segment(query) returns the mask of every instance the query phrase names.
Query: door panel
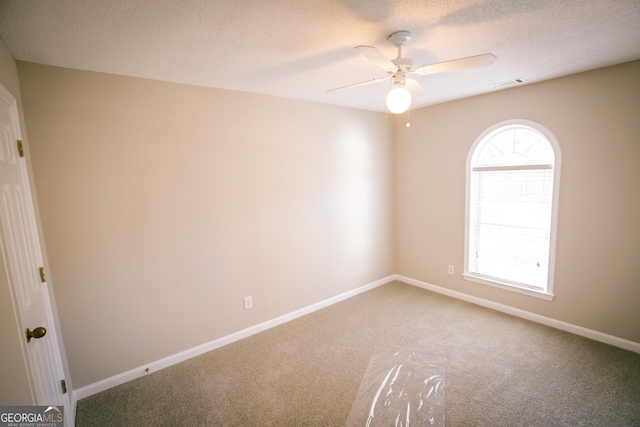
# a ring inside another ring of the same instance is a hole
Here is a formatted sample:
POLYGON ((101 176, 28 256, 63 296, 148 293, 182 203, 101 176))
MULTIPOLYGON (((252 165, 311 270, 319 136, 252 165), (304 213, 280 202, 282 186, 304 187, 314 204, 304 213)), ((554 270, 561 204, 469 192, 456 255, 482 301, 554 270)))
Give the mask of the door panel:
POLYGON ((33 338, 25 346, 38 405, 64 405, 67 413, 65 418, 70 418, 71 405, 67 395, 63 394, 60 381, 64 378, 62 363, 49 295, 48 285, 41 281, 39 269, 43 264, 25 161, 19 155, 17 145, 19 134, 15 101, 0 85, 0 243, 8 281, 15 307, 18 313, 21 338, 26 341, 25 329, 44 327, 47 331, 43 338, 33 338))

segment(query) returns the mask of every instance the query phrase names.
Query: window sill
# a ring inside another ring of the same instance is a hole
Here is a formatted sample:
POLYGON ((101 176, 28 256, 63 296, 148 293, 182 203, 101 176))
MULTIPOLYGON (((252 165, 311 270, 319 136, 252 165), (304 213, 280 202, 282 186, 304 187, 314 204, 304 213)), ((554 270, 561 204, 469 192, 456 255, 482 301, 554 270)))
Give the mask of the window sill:
POLYGON ((497 281, 484 276, 480 276, 472 273, 463 273, 464 279, 467 280, 502 289, 535 297, 551 301, 554 297, 554 294, 543 291, 518 286, 504 282, 497 281))

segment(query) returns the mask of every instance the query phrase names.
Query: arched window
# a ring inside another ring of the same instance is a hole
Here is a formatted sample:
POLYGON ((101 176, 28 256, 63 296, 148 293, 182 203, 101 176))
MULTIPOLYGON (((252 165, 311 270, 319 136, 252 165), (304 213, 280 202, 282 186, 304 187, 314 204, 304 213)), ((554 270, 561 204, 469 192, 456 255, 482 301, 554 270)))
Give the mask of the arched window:
POLYGON ((554 136, 544 127, 536 123, 523 120, 512 120, 497 124, 480 135, 470 150, 467 161, 467 183, 464 278, 474 281, 548 299, 553 298, 553 286, 559 178, 560 174, 560 150, 554 136))

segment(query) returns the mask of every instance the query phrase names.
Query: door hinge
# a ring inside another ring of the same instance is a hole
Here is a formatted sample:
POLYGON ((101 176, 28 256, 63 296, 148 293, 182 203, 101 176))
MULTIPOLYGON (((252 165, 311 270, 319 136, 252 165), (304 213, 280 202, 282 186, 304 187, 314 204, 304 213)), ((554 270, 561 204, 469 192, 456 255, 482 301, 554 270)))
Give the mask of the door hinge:
POLYGON ((44 283, 46 282, 46 278, 45 274, 44 267, 40 267, 39 270, 40 279, 42 283, 44 283))
POLYGON ((67 392, 66 383, 64 379, 62 379, 60 383, 61 383, 61 387, 63 394, 66 394, 67 392))
POLYGON ((24 157, 24 152, 22 140, 17 140, 17 143, 18 153, 20 157, 24 157))

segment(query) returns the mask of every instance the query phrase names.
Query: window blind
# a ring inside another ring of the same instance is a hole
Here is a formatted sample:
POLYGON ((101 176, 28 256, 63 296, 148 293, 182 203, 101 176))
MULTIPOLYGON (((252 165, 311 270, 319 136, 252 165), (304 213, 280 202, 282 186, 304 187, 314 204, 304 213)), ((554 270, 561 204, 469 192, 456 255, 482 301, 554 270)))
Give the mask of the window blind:
POLYGON ((470 194, 469 229, 469 272, 521 286, 542 289, 546 288, 549 268, 550 226, 552 214, 553 165, 525 165, 523 166, 476 167, 472 169, 470 194))

